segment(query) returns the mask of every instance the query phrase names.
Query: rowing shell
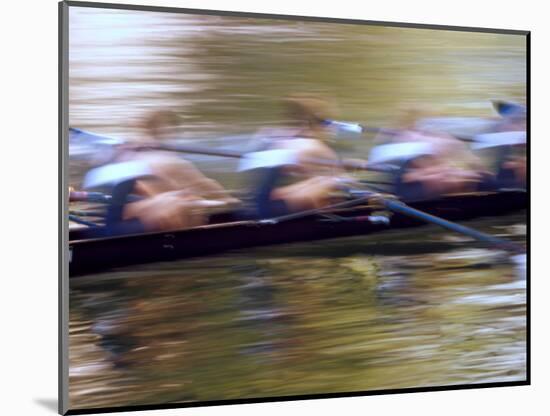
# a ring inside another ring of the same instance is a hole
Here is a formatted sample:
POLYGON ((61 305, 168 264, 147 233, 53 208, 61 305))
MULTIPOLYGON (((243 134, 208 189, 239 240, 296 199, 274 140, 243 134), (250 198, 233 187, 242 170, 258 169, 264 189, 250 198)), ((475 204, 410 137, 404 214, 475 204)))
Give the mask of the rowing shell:
MULTIPOLYGON (((251 221, 239 221, 234 214, 222 214, 213 217, 210 224, 189 229, 170 232, 162 232, 99 238, 86 238, 86 230, 75 230, 70 232, 69 243, 69 274, 71 278, 81 275, 99 272, 119 267, 163 261, 172 261, 185 258, 209 255, 237 249, 360 235, 367 235, 386 230, 399 229, 423 225, 424 223, 409 217, 399 214, 392 215, 389 222, 378 220, 379 206, 363 205, 362 206, 334 211, 330 211, 333 220, 327 220, 327 213, 309 216, 276 223, 251 221), (340 220, 334 220, 336 214, 340 220)), ((435 200, 408 203, 414 208, 453 221, 470 219, 478 217, 502 215, 527 208, 528 204, 528 195, 525 191, 511 190, 497 192, 454 195, 435 200)))

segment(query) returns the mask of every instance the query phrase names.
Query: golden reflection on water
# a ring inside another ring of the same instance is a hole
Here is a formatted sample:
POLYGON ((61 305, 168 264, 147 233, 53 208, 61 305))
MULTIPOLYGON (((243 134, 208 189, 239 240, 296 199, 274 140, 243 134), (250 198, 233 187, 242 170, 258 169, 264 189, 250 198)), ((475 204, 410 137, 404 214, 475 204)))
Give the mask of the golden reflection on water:
MULTIPOLYGON (((525 278, 505 253, 457 242, 443 252, 401 253, 397 241, 393 251, 380 256, 367 254, 373 237, 291 245, 238 252, 221 256, 144 266, 79 278, 71 282, 70 348, 70 397, 74 407, 94 407, 326 393, 525 380, 525 278)), ((525 235, 516 233, 519 216, 473 223, 486 231, 510 229, 509 238, 524 242, 525 235)), ((443 241, 447 234, 427 227, 428 240, 443 241)), ((403 240, 418 238, 417 232, 401 232, 403 240)))
POLYGON ((490 100, 504 98, 524 101, 526 77, 525 38, 520 36, 414 29, 225 17, 104 10, 71 7, 70 50, 70 125, 127 138, 139 133, 135 123, 147 111, 169 108, 177 112, 181 119, 185 138, 190 139, 220 135, 247 134, 278 121, 281 115, 280 98, 290 93, 315 92, 332 99, 342 118, 376 126, 391 126, 401 117, 400 110, 407 106, 427 107, 437 114, 482 116, 495 116, 490 100))

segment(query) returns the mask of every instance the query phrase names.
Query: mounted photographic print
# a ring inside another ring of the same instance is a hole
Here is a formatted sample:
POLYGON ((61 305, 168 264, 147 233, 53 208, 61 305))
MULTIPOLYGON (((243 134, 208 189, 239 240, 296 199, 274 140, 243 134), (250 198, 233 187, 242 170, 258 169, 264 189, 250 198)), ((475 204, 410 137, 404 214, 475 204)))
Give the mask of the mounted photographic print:
POLYGON ((529 253, 529 32, 335 19, 77 2, 60 2, 60 403, 60 414, 73 414, 320 398, 529 384, 529 253))

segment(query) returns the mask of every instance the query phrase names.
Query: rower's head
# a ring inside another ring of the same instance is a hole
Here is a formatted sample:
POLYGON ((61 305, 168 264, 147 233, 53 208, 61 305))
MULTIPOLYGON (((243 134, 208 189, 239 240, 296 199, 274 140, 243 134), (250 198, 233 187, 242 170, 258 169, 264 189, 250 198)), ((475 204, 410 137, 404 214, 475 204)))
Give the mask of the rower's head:
POLYGON ((418 103, 413 106, 409 104, 399 106, 397 113, 398 115, 397 124, 397 128, 405 130, 416 130, 418 121, 429 116, 434 112, 431 109, 421 104, 418 103))
POLYGON ((527 113, 527 109, 525 105, 507 101, 494 101, 493 105, 495 109, 502 118, 500 125, 500 130, 526 130, 527 113))
POLYGON ((333 118, 333 109, 327 100, 318 96, 303 94, 301 95, 288 95, 283 101, 285 107, 286 117, 293 126, 315 131, 324 129, 326 125, 326 120, 333 118))
POLYGON ((150 113, 144 117, 140 125, 147 137, 157 140, 166 140, 175 138, 178 134, 179 122, 177 114, 169 110, 159 110, 150 113))

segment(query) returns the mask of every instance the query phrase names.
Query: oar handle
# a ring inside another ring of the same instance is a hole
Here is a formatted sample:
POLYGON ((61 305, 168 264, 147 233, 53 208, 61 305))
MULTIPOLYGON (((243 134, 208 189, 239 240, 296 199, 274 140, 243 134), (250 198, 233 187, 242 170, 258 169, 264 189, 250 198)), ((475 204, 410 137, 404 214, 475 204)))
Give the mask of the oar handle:
POLYGON ((401 131, 397 129, 367 126, 359 123, 353 122, 340 121, 338 120, 325 119, 320 122, 326 126, 330 126, 342 130, 355 133, 368 133, 396 135, 400 133, 401 131))
POLYGON ((313 215, 321 214, 324 212, 336 209, 347 208, 361 204, 367 202, 372 197, 369 195, 350 200, 341 202, 320 208, 316 208, 308 210, 300 211, 282 216, 257 220, 254 224, 263 225, 274 225, 283 222, 305 217, 313 215))
MULTIPOLYGON (((112 196, 110 195, 99 192, 93 192, 81 191, 69 190, 69 202, 86 202, 101 203, 108 204, 112 202, 112 196)), ((135 202, 139 201, 143 199, 143 197, 136 195, 128 195, 127 202, 135 202)))
POLYGON ((71 214, 69 214, 68 219, 69 217, 69 220, 78 224, 84 225, 90 227, 97 227, 100 225, 90 221, 88 221, 71 214))
POLYGON ((107 195, 97 192, 91 192, 81 191, 69 190, 69 202, 96 202, 107 203, 111 201, 111 196, 107 195))
POLYGON ((242 158, 245 154, 244 152, 225 150, 220 150, 210 149, 202 147, 174 144, 164 143, 160 144, 154 143, 143 144, 137 147, 140 149, 148 150, 147 149, 168 151, 185 153, 192 154, 197 154, 209 156, 214 156, 232 158, 242 158))

